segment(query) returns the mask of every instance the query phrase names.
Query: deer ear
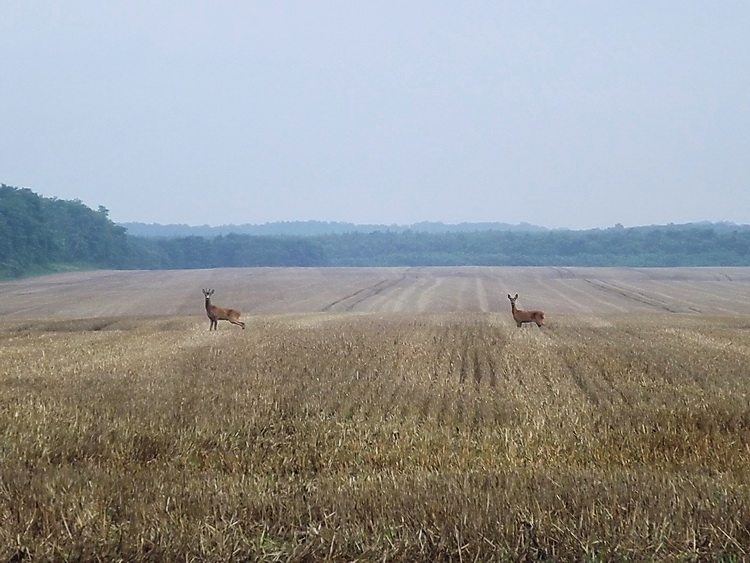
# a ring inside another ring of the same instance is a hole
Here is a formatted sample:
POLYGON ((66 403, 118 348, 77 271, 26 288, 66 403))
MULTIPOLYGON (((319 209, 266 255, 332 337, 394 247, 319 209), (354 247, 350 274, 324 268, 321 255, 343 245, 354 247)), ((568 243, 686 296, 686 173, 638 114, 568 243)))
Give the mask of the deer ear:
POLYGON ((514 299, 518 299, 518 296, 520 295, 516 294, 514 298, 514 299))
POLYGON ((506 296, 510 299, 512 299, 510 294, 509 294, 506 296))

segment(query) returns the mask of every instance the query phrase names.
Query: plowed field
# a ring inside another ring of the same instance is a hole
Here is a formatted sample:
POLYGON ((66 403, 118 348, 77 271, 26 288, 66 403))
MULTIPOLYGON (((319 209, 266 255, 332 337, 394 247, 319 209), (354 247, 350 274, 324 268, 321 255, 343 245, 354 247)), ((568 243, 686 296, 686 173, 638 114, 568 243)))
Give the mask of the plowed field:
POLYGON ((519 307, 544 309, 551 320, 558 314, 606 315, 616 313, 671 313, 750 314, 750 268, 673 268, 669 269, 451 267, 447 268, 259 268, 170 271, 104 271, 61 274, 0 284, 0 318, 20 318, 184 315, 203 314, 202 286, 216 289, 214 303, 241 309, 245 315, 259 313, 339 312, 484 312, 509 311, 508 293, 520 293, 519 307))

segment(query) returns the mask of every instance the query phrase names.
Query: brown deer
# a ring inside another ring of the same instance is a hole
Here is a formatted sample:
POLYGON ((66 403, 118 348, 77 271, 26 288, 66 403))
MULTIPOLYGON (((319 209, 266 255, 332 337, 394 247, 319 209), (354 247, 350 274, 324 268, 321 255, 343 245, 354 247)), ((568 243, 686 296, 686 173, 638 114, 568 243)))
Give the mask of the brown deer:
POLYGON ((533 322, 537 324, 538 327, 542 327, 545 323, 545 313, 538 310, 527 311, 516 308, 516 301, 518 298, 518 293, 512 298, 508 293, 508 298, 511 303, 512 315, 517 324, 520 329, 523 323, 529 323, 533 322))
POLYGON ((213 289, 202 289, 205 299, 205 306, 208 318, 210 319, 210 324, 209 331, 213 329, 217 331, 218 320, 226 320, 233 324, 240 326, 245 330, 245 323, 239 320, 241 313, 237 310, 229 308, 219 307, 212 304, 210 298, 214 291, 213 289))

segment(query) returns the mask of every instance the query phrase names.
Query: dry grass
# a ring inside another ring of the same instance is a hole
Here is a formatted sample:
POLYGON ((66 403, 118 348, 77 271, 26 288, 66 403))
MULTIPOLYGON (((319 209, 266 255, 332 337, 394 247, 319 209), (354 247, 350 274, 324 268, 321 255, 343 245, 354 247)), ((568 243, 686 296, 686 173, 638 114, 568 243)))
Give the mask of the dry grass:
POLYGON ((669 314, 621 315, 603 320, 571 315, 556 318, 552 329, 517 328, 508 313, 349 313, 246 316, 247 331, 221 324, 218 332, 207 332, 208 320, 193 317, 0 322, 0 560, 26 555, 32 560, 474 560, 747 559, 750 549, 750 318, 669 314))

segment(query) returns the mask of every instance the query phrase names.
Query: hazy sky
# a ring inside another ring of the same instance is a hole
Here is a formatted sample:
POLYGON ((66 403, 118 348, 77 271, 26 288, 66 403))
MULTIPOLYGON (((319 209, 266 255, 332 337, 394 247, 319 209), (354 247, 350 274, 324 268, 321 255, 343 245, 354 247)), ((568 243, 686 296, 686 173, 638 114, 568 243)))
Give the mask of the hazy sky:
POLYGON ((107 206, 112 220, 215 225, 300 220, 404 224, 422 221, 463 222, 494 221, 577 228, 690 222, 704 220, 750 223, 750 1, 630 0, 615 1, 388 0, 84 1, 0 0, 0 182, 62 199, 79 199, 92 208, 107 206))

